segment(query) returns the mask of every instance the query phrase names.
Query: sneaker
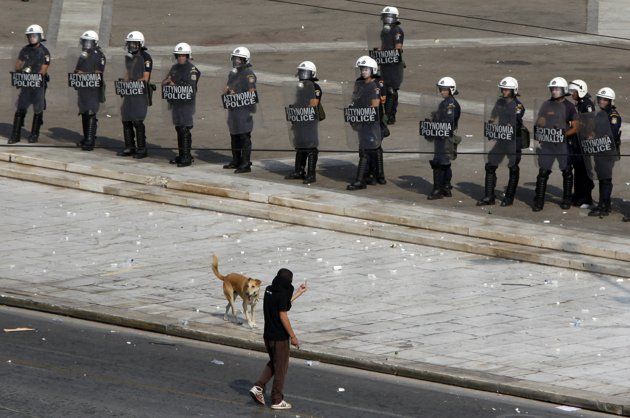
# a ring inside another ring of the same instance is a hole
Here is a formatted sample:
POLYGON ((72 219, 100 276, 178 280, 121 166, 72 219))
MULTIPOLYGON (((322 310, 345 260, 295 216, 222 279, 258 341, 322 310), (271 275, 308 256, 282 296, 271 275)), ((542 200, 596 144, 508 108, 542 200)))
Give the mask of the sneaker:
POLYGON ((265 405, 264 394, 262 388, 258 386, 253 386, 250 390, 249 392, 253 400, 257 403, 261 405, 265 405))
POLYGON ((291 409, 291 404, 290 404, 284 400, 283 399, 280 403, 272 405, 271 407, 272 409, 283 410, 291 409))

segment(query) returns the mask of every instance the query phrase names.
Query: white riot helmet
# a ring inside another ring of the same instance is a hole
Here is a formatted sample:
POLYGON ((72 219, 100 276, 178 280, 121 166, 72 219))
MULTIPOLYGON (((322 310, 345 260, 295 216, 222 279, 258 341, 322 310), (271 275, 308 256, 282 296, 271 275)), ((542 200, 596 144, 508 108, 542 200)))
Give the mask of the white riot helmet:
POLYGON ((584 98, 588 92, 588 90, 587 83, 582 80, 578 79, 571 81, 571 83, 569 83, 568 88, 569 92, 572 90, 576 90, 579 98, 584 98))
POLYGON ((192 56, 192 51, 191 46, 187 43, 182 42, 177 44, 174 48, 173 53, 177 59, 178 54, 179 55, 188 55, 189 58, 193 57, 192 56))
POLYGON ((315 64, 310 61, 302 61, 297 67, 298 72, 297 75, 300 80, 308 80, 312 79, 316 77, 317 70, 315 64))
POLYGON ((555 77, 548 83, 548 87, 550 91, 554 88, 560 88, 561 90, 561 97, 566 95, 568 91, 568 84, 566 80, 562 77, 555 77))
POLYGON ((515 97, 518 93, 518 81, 514 78, 509 76, 504 78, 499 82, 498 86, 499 90, 506 89, 514 90, 513 91, 515 97))
POLYGON ((98 35, 95 31, 89 30, 83 33, 80 38, 80 45, 83 49, 88 50, 94 48, 98 43, 99 39, 98 35))
POLYGON ((29 26, 28 26, 26 30, 25 29, 25 34, 30 44, 30 35, 39 35, 38 37, 38 41, 36 42, 41 42, 45 40, 44 37, 44 33, 43 29, 40 25, 34 24, 29 26))
POLYGON ((382 10, 381 14, 381 18, 384 24, 390 24, 394 23, 398 20, 399 12, 397 8, 392 6, 387 6, 382 10))
POLYGON ((378 71, 378 65, 376 61, 372 58, 368 56, 361 56, 356 62, 355 67, 361 70, 364 68, 370 68, 372 71, 371 76, 373 76, 377 75, 378 71))
POLYGON ((457 94, 457 89, 455 80, 451 77, 446 76, 441 78, 436 85, 438 89, 439 90, 445 88, 449 88, 451 95, 453 95, 457 94))
POLYGON ((145 43, 145 39, 143 34, 138 31, 131 31, 125 39, 126 48, 128 53, 133 53, 137 52, 144 47, 145 43))
POLYGON ((251 56, 249 49, 243 46, 238 46, 240 47, 235 48, 231 54, 230 59, 232 62, 233 67, 239 67, 248 64, 250 60, 251 56), (238 57, 241 60, 237 60, 238 57))
POLYGON ((604 87, 600 89, 599 89, 597 93, 597 98, 602 98, 609 99, 611 102, 611 106, 616 97, 614 90, 608 87, 604 87))

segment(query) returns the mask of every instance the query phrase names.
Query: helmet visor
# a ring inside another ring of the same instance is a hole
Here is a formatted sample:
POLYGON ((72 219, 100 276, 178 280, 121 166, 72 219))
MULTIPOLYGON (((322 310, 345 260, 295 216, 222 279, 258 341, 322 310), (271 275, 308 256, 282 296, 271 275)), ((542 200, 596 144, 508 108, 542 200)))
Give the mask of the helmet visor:
POLYGON ((381 15, 381 19, 383 23, 388 24, 392 24, 396 22, 396 17, 394 14, 386 13, 381 15))
POLYGON ((26 36, 29 43, 29 44, 33 45, 38 43, 41 42, 42 37, 40 36, 42 35, 37 33, 27 34, 26 36))
POLYGON ((90 39, 81 39, 80 42, 80 47, 84 50, 89 50, 93 49, 95 45, 95 41, 90 39))
POLYGON ((303 80, 309 80, 313 78, 313 73, 311 70, 303 69, 299 69, 297 73, 297 75, 298 79, 303 80))
POLYGON ((131 53, 135 53, 139 51, 141 47, 141 45, 139 41, 128 41, 127 40, 126 45, 127 52, 131 53))

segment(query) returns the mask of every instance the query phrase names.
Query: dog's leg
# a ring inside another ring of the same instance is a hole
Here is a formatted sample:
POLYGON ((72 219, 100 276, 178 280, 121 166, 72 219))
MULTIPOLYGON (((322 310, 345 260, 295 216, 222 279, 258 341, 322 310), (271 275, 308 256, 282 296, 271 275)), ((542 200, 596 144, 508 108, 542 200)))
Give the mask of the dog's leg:
POLYGON ((231 304, 229 300, 226 306, 224 317, 223 316, 224 321, 228 321, 229 320, 228 316, 229 310, 231 306, 231 304))
POLYGON ((253 302, 250 306, 251 310, 251 314, 250 314, 252 322, 252 326, 254 327, 258 327, 257 326, 255 319, 255 308, 256 304, 254 303, 253 302))
POLYGON ((252 327, 253 329, 253 323, 250 317, 249 311, 248 309, 248 305, 247 301, 243 300, 243 311, 246 318, 247 322, 251 329, 252 327))
POLYGON ((238 324, 239 324, 243 323, 239 320, 235 306, 235 302, 237 294, 235 291, 232 295, 232 297, 229 302, 230 302, 232 312, 234 319, 234 321, 238 324))

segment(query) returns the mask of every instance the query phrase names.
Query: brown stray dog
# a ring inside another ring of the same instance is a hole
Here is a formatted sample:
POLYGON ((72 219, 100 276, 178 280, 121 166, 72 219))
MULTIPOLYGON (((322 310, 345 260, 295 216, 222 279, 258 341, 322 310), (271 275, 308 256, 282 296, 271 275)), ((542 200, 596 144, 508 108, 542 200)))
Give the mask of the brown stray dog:
POLYGON ((237 295, 241 297, 243 301, 243 311, 247 320, 248 325, 252 328, 256 327, 255 316, 255 307, 258 301, 261 284, 261 280, 253 279, 237 273, 230 273, 224 276, 219 273, 218 266, 218 258, 213 254, 212 269, 216 277, 223 282, 223 292, 228 302, 223 319, 228 322, 228 313, 231 307, 233 318, 238 322, 238 319, 234 303, 237 295), (251 313, 247 311, 249 306, 251 313))

